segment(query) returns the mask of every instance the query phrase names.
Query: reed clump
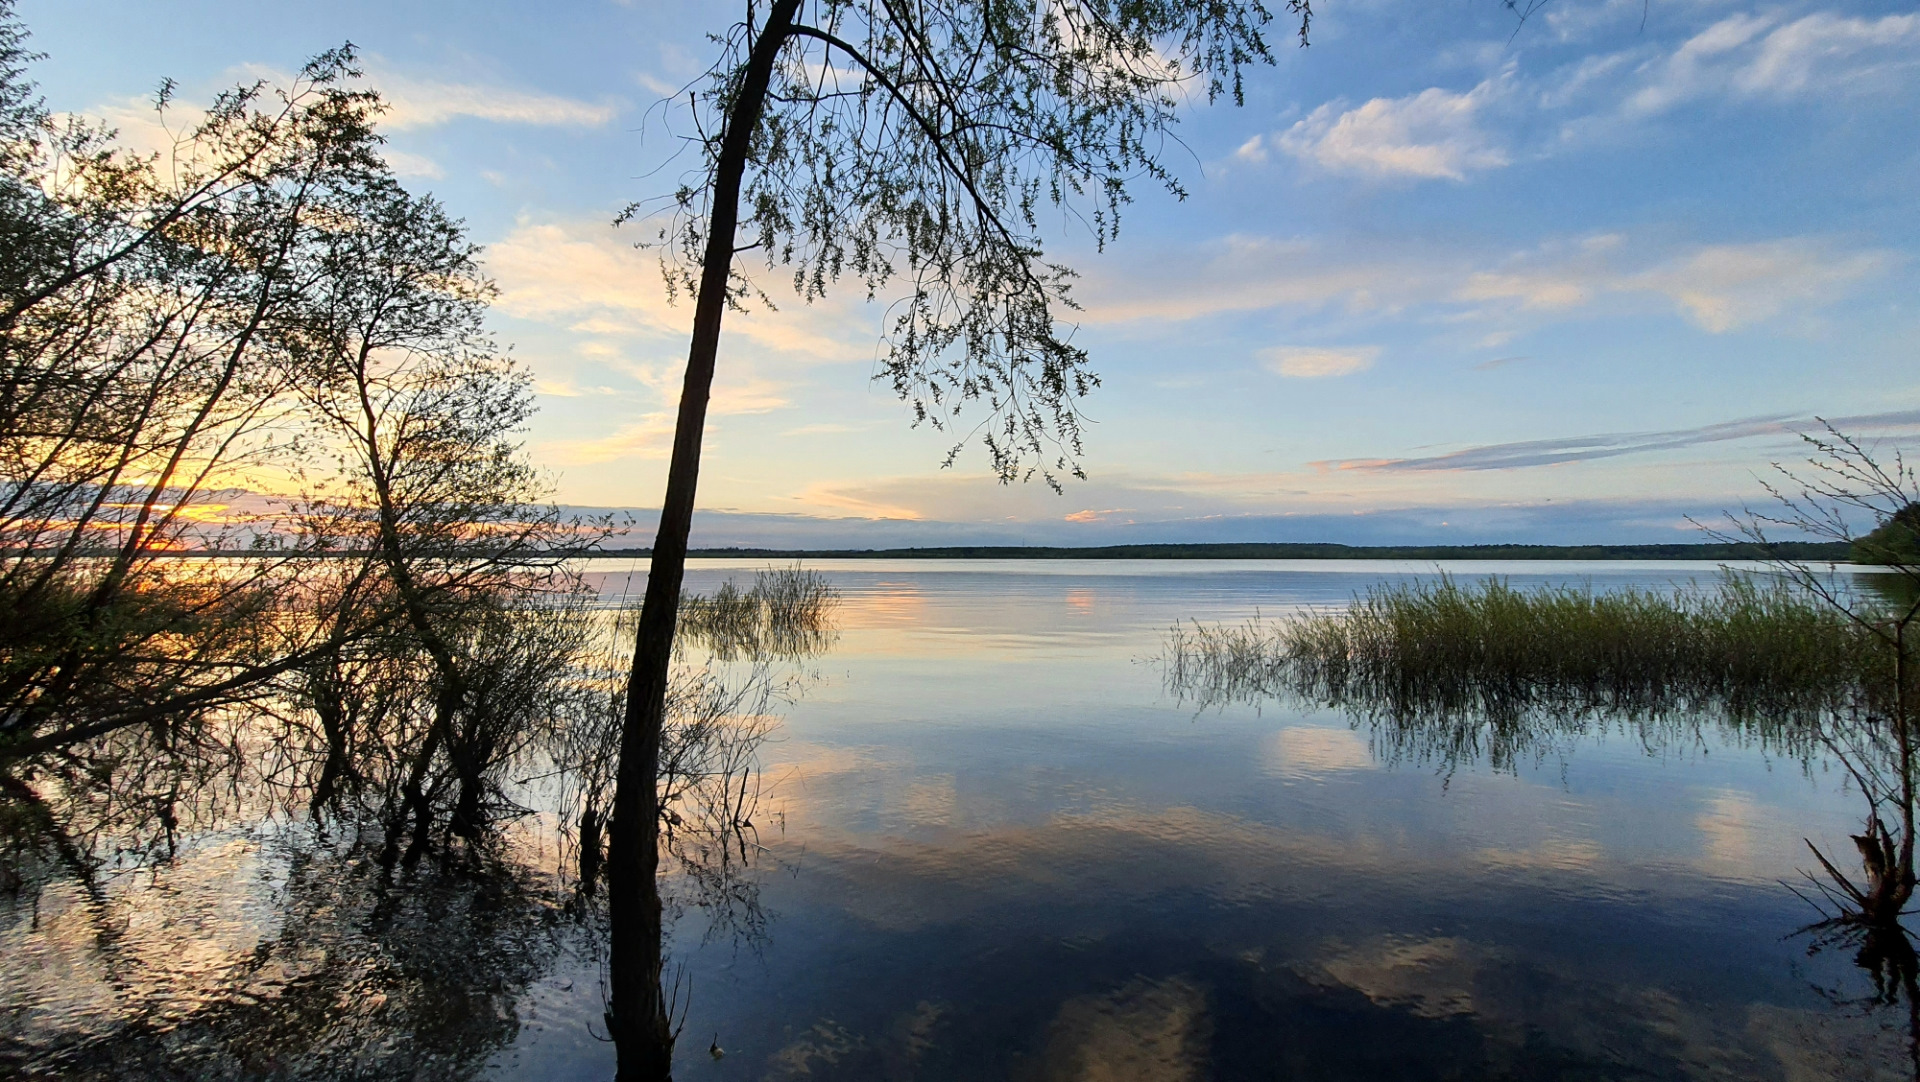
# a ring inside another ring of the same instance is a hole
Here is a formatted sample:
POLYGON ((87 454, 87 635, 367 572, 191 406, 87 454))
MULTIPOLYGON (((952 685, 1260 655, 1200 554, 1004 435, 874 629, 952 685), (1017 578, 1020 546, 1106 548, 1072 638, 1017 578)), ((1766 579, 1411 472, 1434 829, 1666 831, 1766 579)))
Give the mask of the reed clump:
POLYGON ((720 661, 766 656, 791 659, 813 656, 830 644, 833 613, 839 602, 838 592, 820 572, 797 567, 760 570, 749 588, 741 591, 730 579, 710 595, 685 597, 679 611, 679 634, 711 652, 720 661))
POLYGON ((1189 625, 1173 630, 1165 659, 1168 682, 1181 697, 1206 705, 1286 696, 1346 709, 1371 726, 1377 750, 1392 756, 1489 757, 1496 768, 1512 767, 1521 754, 1608 725, 1638 722, 1643 736, 1655 736, 1648 723, 1714 721, 1758 736, 1783 752, 1810 753, 1818 741, 1822 719, 1887 708, 1894 681, 1894 662, 1885 646, 1848 614, 1782 581, 1730 575, 1712 587, 1602 591, 1573 586, 1520 589, 1498 578, 1465 584, 1451 577, 1375 587, 1344 610, 1307 612, 1232 626, 1189 625))
MULTIPOLYGON (((798 696, 809 677, 803 663, 831 647, 839 594, 824 575, 798 567, 760 570, 745 590, 728 580, 711 594, 681 597, 675 664, 670 672, 658 770, 663 852, 674 859, 692 888, 691 902, 737 930, 754 928, 762 918, 750 897, 753 887, 739 876, 753 843, 760 784, 757 752, 777 724, 777 706, 798 696)), ((575 697, 552 725, 549 750, 561 787, 560 805, 577 809, 580 884, 591 895, 600 874, 619 764, 619 748, 627 704, 629 665, 641 607, 637 603, 603 614, 596 636, 600 649, 578 672, 575 697)))

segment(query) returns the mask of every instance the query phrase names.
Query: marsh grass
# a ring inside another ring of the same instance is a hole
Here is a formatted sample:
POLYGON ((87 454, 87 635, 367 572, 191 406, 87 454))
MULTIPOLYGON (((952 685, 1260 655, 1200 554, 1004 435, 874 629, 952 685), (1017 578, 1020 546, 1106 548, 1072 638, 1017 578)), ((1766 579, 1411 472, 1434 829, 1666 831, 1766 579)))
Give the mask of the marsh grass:
MULTIPOLYGON (((709 916, 709 935, 732 933, 740 942, 757 943, 765 921, 748 867, 763 851, 757 841, 762 785, 758 752, 777 727, 781 708, 799 696, 813 676, 804 664, 832 645, 838 594, 822 574, 796 567, 762 570, 745 590, 728 581, 711 594, 682 597, 677 651, 666 694, 659 768, 662 852, 679 874, 664 901, 671 912, 697 907, 709 916)), ((602 871, 639 605, 600 613, 594 656, 578 670, 572 701, 554 719, 548 749, 560 787, 559 805, 576 828, 563 827, 578 862, 581 891, 592 896, 602 871)))
MULTIPOLYGON (((305 822, 335 834, 380 833, 394 854, 435 851, 448 860, 489 857, 511 823, 550 807, 562 826, 561 850, 589 888, 600 876, 639 606, 604 609, 578 590, 540 592, 531 585, 445 604, 435 611, 436 627, 463 675, 463 694, 436 740, 434 731, 443 675, 408 627, 396 623, 295 668, 247 698, 162 726, 116 730, 44 758, 18 776, 0 771, 0 895, 13 895, 48 876, 72 873, 88 883, 99 869, 126 870, 172 860, 181 844, 256 821, 305 822), (405 814, 406 787, 416 777, 424 814, 405 814)), ((687 874, 696 906, 740 889, 733 874, 749 852, 761 784, 757 751, 814 674, 804 666, 832 643, 837 593, 818 573, 793 568, 764 571, 744 584, 685 599, 688 625, 670 677, 659 770, 666 851, 687 874)), ((289 601, 235 627, 268 639, 306 611, 289 601)))
POLYGON ((767 569, 757 573, 753 584, 743 592, 729 579, 711 595, 684 598, 679 613, 679 634, 685 639, 705 648, 721 661, 758 657, 796 659, 817 655, 830 643, 832 615, 838 604, 839 595, 821 573, 797 567, 767 569))
POLYGON ((1497 577, 1465 585, 1450 577, 1375 588, 1344 610, 1307 612, 1232 626, 1177 626, 1166 643, 1165 676, 1175 694, 1204 706, 1275 698, 1343 709, 1382 762, 1436 763, 1448 778, 1461 766, 1483 761, 1496 771, 1514 772, 1605 732, 1625 734, 1652 752, 1705 746, 1707 730, 1717 727, 1720 739, 1800 762, 1806 770, 1836 765, 1867 802, 1861 832, 1851 836, 1859 871, 1843 871, 1843 848, 1806 843, 1818 865, 1795 890, 1821 918, 1802 929, 1814 950, 1845 946, 1873 977, 1879 1002, 1906 1001, 1913 1062, 1920 1071, 1920 963, 1901 918, 1917 883, 1914 868, 1916 766, 1908 627, 1916 615, 1910 580, 1850 582, 1790 565, 1769 576, 1726 575, 1717 584, 1662 591, 1548 587, 1519 590, 1497 577))
POLYGON ((1163 664, 1169 686, 1182 698, 1204 706, 1285 698, 1343 709, 1371 731, 1376 754, 1388 759, 1440 760, 1450 766, 1484 757, 1495 769, 1510 770, 1586 734, 1625 727, 1650 745, 1696 740, 1698 724, 1715 723, 1778 752, 1804 758, 1834 739, 1833 720, 1885 709, 1890 703, 1894 666, 1888 650, 1844 613, 1780 580, 1730 575, 1711 587, 1692 586, 1675 591, 1601 591, 1574 586, 1520 589, 1499 578, 1464 584, 1453 578, 1377 587, 1343 610, 1306 612, 1236 625, 1183 625, 1170 632, 1163 664))

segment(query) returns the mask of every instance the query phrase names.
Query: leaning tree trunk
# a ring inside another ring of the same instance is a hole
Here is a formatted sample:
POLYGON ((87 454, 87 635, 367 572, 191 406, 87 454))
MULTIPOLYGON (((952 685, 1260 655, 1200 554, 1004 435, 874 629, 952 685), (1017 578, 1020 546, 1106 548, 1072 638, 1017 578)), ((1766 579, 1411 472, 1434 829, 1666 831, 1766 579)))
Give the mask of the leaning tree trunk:
POLYGON ((1916 881, 1914 858, 1916 822, 1915 757, 1913 722, 1911 711, 1908 633, 1913 614, 1911 610, 1896 626, 1893 638, 1895 671, 1894 723, 1897 729, 1900 758, 1902 835, 1899 842, 1896 871, 1898 880, 1895 892, 1897 900, 1892 906, 1891 919, 1896 922, 1915 889, 1916 881))
POLYGON ((704 426, 735 247, 740 188, 775 64, 801 0, 777 0, 751 49, 742 83, 728 115, 714 172, 707 237, 665 497, 651 560, 628 691, 610 836, 608 865, 611 929, 609 1026, 616 1043, 619 1082, 657 1082, 671 1078, 674 1032, 662 986, 662 908, 658 888, 658 765, 667 683, 696 488, 704 426))

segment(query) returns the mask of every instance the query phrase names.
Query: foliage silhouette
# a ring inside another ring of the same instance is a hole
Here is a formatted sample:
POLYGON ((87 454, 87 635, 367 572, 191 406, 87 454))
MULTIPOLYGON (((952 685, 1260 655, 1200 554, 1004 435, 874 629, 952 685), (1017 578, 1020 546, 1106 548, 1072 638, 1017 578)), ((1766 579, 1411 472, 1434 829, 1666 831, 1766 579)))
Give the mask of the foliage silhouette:
MULTIPOLYGON (((621 748, 611 847, 612 1017, 623 1080, 670 1078, 673 1042, 659 972, 646 964, 662 921, 648 889, 656 874, 657 767, 670 665, 705 423, 724 312, 762 294, 737 265, 741 250, 756 250, 808 300, 846 276, 857 280, 872 299, 898 281, 907 287, 888 325, 882 377, 912 406, 916 422, 946 429, 969 402, 990 412, 977 433, 1000 480, 1079 476, 1080 426, 1076 402, 1098 382, 1057 316, 1071 307, 1069 270, 1046 259, 1038 233, 1049 209, 1083 222, 1101 247, 1115 238, 1131 181, 1146 180, 1182 194, 1163 158, 1183 94, 1241 99, 1243 67, 1272 59, 1263 33, 1272 16, 1259 2, 1200 0, 1083 0, 1037 5, 959 0, 771 0, 748 3, 745 19, 714 39, 720 55, 690 99, 699 163, 673 197, 656 233, 669 286, 694 300, 693 328, 664 500, 639 626, 621 748)), ((1307 0, 1286 0, 1304 43, 1311 13, 1307 0)), ((648 218, 651 208, 636 204, 622 220, 648 218)))

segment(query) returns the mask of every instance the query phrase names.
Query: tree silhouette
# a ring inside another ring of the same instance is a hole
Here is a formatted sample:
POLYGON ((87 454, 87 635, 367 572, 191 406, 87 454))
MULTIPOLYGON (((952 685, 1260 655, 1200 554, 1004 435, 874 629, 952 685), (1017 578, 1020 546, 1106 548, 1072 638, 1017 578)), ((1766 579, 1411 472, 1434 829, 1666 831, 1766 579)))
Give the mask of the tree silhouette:
MULTIPOLYGON (((657 893, 660 737, 678 601, 696 491, 703 430, 724 313, 757 291, 737 264, 742 251, 755 251, 810 301, 844 278, 857 279, 871 298, 904 284, 885 331, 884 376, 920 422, 947 431, 968 403, 986 410, 986 419, 956 442, 948 463, 976 436, 1002 482, 1081 475, 1078 400, 1098 383, 1059 313, 1072 309, 1070 269, 1047 259, 1040 238, 1042 214, 1055 212, 1083 223, 1101 248, 1116 237, 1131 183, 1140 179, 1185 194, 1163 160, 1180 105, 1190 96, 1242 98, 1242 69, 1272 59, 1264 33, 1273 16, 1258 0, 749 0, 745 19, 715 39, 720 55, 690 99, 698 124, 699 165, 676 193, 658 231, 671 287, 694 298, 693 328, 662 513, 654 547, 626 703, 609 856, 612 929, 609 1021, 619 1044, 620 1079, 669 1078, 673 1032, 660 982, 661 911, 657 893)), ((1283 0, 1303 44, 1311 17, 1309 0, 1283 0)))

